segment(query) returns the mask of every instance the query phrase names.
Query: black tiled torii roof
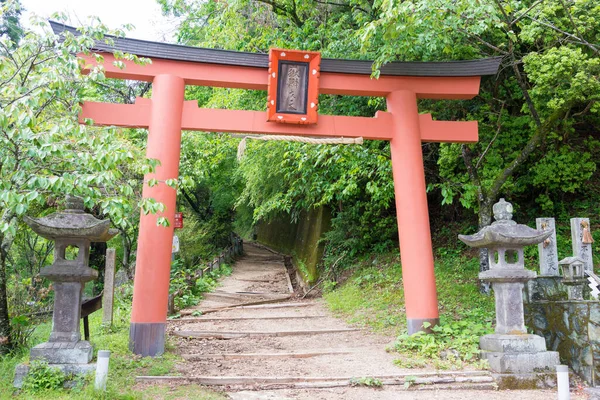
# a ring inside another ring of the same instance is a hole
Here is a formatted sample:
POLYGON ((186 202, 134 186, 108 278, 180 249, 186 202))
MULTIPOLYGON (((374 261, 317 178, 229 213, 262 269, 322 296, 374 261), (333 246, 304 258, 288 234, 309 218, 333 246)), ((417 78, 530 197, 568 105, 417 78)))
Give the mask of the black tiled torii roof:
MULTIPOLYGON (((112 37, 114 41, 114 47, 98 40, 93 48, 97 51, 112 52, 116 50, 142 57, 201 63, 207 63, 262 68, 268 68, 268 54, 243 52, 187 46, 127 38, 112 37)), ((496 75, 502 57, 494 57, 485 59, 458 61, 434 62, 391 62, 381 67, 381 75, 396 76, 445 76, 450 77, 496 75)), ((321 60, 321 71, 332 73, 346 73, 366 75, 371 75, 373 61, 363 60, 325 59, 321 60)), ((54 33, 58 34, 67 31, 75 35, 79 34, 76 28, 53 21, 49 21, 54 33)))

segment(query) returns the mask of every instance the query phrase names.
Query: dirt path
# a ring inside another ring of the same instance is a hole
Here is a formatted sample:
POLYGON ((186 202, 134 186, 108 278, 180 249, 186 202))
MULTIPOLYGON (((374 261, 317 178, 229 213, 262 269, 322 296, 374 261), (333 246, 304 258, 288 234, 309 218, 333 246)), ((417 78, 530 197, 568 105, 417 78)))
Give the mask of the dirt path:
MULTIPOLYGON (((554 391, 495 391, 491 377, 484 371, 439 372, 428 370, 403 369, 394 365, 394 355, 385 351, 394 338, 375 335, 348 325, 342 320, 332 316, 320 299, 303 300, 290 292, 286 270, 281 256, 251 244, 245 244, 245 255, 236 262, 232 275, 224 279, 220 288, 208 296, 197 307, 183 311, 184 319, 170 321, 168 331, 176 340, 177 351, 186 361, 177 366, 181 383, 191 382, 210 385, 226 391, 233 400, 284 399, 337 399, 341 400, 432 399, 546 399, 557 396, 554 391), (376 377, 384 384, 383 388, 352 386, 348 382, 369 384, 369 377, 376 377), (404 384, 408 377, 412 383, 407 390, 404 384), (202 316, 192 317, 196 310, 202 310, 202 316)), ((574 395, 571 399, 583 399, 586 397, 574 395)))

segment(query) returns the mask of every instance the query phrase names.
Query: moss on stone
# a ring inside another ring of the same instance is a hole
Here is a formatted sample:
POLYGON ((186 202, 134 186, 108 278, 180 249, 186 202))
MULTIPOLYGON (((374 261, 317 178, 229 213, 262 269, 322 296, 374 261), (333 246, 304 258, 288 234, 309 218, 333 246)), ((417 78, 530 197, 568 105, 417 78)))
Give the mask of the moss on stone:
POLYGON ((556 387, 556 378, 554 373, 548 373, 537 373, 524 375, 500 374, 494 376, 498 389, 503 390, 533 390, 552 387, 556 387))

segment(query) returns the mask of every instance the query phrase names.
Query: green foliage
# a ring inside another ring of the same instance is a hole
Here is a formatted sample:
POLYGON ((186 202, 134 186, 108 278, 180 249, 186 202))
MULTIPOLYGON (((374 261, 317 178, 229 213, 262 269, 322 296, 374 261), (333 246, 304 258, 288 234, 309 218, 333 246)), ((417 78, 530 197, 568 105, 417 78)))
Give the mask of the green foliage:
POLYGON ((352 378, 350 381, 350 385, 353 386, 363 386, 368 387, 379 388, 383 387, 383 384, 381 380, 376 378, 370 377, 361 377, 359 378, 352 378))
POLYGON ((51 367, 46 362, 37 360, 31 362, 29 371, 23 382, 23 385, 22 389, 27 392, 33 393, 43 391, 60 389, 63 385, 67 378, 67 377, 59 368, 51 367))
POLYGON ((414 376, 406 376, 405 379, 404 388, 407 389, 411 387, 416 381, 416 377, 414 376))
POLYGON ((17 46, 24 32, 20 22, 20 17, 22 9, 19 0, 0 0, 0 36, 5 36, 9 38, 11 43, 9 45, 10 48, 17 46))
MULTIPOLYGON (((342 247, 356 253, 373 247, 386 248, 395 240, 395 225, 389 209, 393 198, 389 146, 383 142, 369 142, 362 146, 319 146, 298 144, 250 141, 244 158, 238 167, 235 161, 235 148, 237 141, 227 140, 228 135, 184 137, 182 161, 182 169, 193 178, 195 189, 188 193, 195 203, 212 207, 214 192, 233 194, 221 204, 233 201, 237 211, 238 229, 249 232, 252 222, 269 219, 277 213, 284 212, 297 219, 301 212, 320 205, 329 205, 334 211, 334 222, 340 227, 333 230, 346 233, 336 236, 332 249, 342 247), (229 183, 234 176, 234 185, 220 184, 223 175, 229 183), (389 240, 383 244, 378 243, 382 236, 389 240), (374 233, 382 226, 384 233, 374 233)), ((248 51, 266 51, 275 46, 320 50, 328 57, 363 57, 353 31, 377 13, 376 7, 369 1, 354 1, 343 7, 333 7, 315 2, 285 1, 272 8, 258 1, 240 0, 228 2, 161 1, 164 12, 184 17, 179 32, 179 41, 185 44, 248 51)), ((227 89, 196 88, 188 91, 188 98, 198 99, 200 106, 212 108, 234 108, 263 110, 266 99, 262 92, 227 89)), ((368 116, 385 107, 383 99, 343 96, 321 95, 319 101, 320 113, 368 116)), ((222 224, 215 221, 208 230, 218 229, 222 224)))
MULTIPOLYGON (((178 204, 184 210, 185 222, 180 235, 181 251, 180 255, 185 265, 190 268, 202 260, 210 258, 223 248, 230 244, 230 235, 233 230, 234 212, 234 203, 241 189, 240 184, 234 177, 234 172, 237 165, 236 156, 236 147, 237 141, 231 140, 230 136, 225 134, 203 135, 195 133, 184 133, 182 141, 182 147, 178 204)), ((195 92, 191 89, 190 94, 195 92)), ((202 88, 193 88, 197 90, 202 88)))
POLYGON ((202 294, 212 291, 218 284, 218 278, 222 276, 227 276, 231 274, 232 268, 226 264, 221 264, 220 268, 210 271, 205 272, 202 277, 195 279, 192 283, 191 278, 199 268, 205 268, 205 265, 197 265, 190 269, 184 267, 181 260, 177 260, 172 263, 170 287, 170 293, 180 292, 180 294, 174 298, 176 308, 181 309, 196 305, 202 300, 202 294))
POLYGON ((480 367, 477 356, 479 337, 493 331, 492 325, 494 313, 493 297, 483 295, 479 292, 477 279, 478 267, 477 260, 463 258, 460 249, 442 248, 436 258, 435 270, 441 321, 440 325, 432 328, 434 334, 430 335, 420 333, 410 336, 406 335, 403 291, 402 286, 401 267, 397 260, 397 253, 365 257, 351 266, 355 271, 351 278, 334 290, 323 294, 329 306, 335 312, 348 317, 351 323, 368 326, 376 330, 398 335, 393 349, 400 353, 401 358, 397 361, 398 365, 409 368, 422 368, 427 365, 432 365, 436 368, 451 368, 462 367, 466 364, 480 367))
MULTIPOLYGON (((107 33, 122 35, 122 31, 110 31, 99 23, 81 29, 80 35, 65 34, 62 40, 47 31, 47 21, 33 21, 36 31, 26 31, 16 47, 7 34, 0 36, 0 301, 0 353, 25 341, 28 321, 16 317, 27 308, 15 301, 18 297, 17 282, 33 278, 49 254, 43 252, 51 247, 30 240, 31 232, 24 229, 21 218, 27 214, 34 216, 51 212, 56 207, 61 207, 65 194, 79 195, 96 215, 108 216, 119 229, 123 230, 132 225, 128 218, 137 211, 137 200, 134 188, 141 184, 141 171, 155 168, 156 160, 145 162, 142 149, 132 144, 123 132, 112 128, 95 128, 80 124, 78 118, 83 100, 94 95, 93 86, 105 79, 101 68, 95 66, 87 76, 80 73, 82 65, 75 54, 86 53, 95 40, 102 40, 107 33), (15 297, 7 300, 7 276, 15 281, 11 292, 15 297), (11 333, 11 319, 16 332, 11 333), (17 248, 12 251, 15 241, 17 248)), ((21 11, 17 1, 2 1, 2 16, 17 15, 21 11)), ((45 284, 30 284, 27 289, 41 290, 45 284)), ((134 56, 120 55, 139 63, 144 61, 134 56)))
MULTIPOLYGON (((400 352, 413 351, 424 358, 433 359, 438 359, 442 358, 451 361, 462 361, 471 362, 476 361, 479 357, 479 338, 484 335, 493 332, 490 322, 484 323, 478 322, 477 318, 469 318, 458 321, 449 322, 442 319, 440 324, 431 328, 433 334, 428 334, 424 332, 419 332, 412 335, 403 334, 399 336, 395 344, 395 349, 400 352)), ((428 325, 426 328, 430 328, 430 324, 424 323, 428 325)))
POLYGON ((461 206, 478 212, 482 226, 489 223, 491 205, 502 194, 517 203, 527 203, 545 212, 551 211, 565 192, 581 194, 596 170, 597 138, 598 104, 599 28, 600 8, 592 1, 515 1, 482 2, 470 0, 449 2, 441 0, 383 0, 380 4, 382 12, 372 21, 362 27, 360 33, 365 49, 377 48, 377 67, 393 60, 448 60, 503 56, 503 62, 498 77, 482 81, 481 96, 469 102, 421 102, 421 110, 429 109, 440 119, 471 119, 479 121, 480 142, 472 145, 445 144, 440 146, 437 161, 440 177, 430 181, 429 190, 440 193, 442 205, 448 205, 459 199, 461 206))
POLYGON ((426 368, 428 363, 426 359, 418 357, 417 355, 411 353, 411 354, 404 358, 401 358, 394 360, 394 364, 401 368, 406 368, 410 369, 417 368, 426 368))

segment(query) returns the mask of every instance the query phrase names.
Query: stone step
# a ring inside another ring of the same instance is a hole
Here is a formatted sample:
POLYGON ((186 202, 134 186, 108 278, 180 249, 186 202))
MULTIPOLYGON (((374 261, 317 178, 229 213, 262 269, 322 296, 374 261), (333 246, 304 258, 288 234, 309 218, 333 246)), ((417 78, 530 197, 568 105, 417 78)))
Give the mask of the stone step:
POLYGON ((301 352, 282 352, 276 353, 272 352, 268 353, 231 353, 209 354, 182 354, 181 357, 188 361, 193 361, 211 359, 223 360, 244 359, 296 359, 309 358, 330 355, 345 355, 360 351, 362 349, 345 349, 341 350, 333 349, 326 349, 324 350, 317 350, 301 352))
POLYGON ((311 319, 328 318, 328 315, 318 314, 319 315, 291 316, 286 315, 278 316, 271 316, 247 317, 243 316, 237 317, 203 317, 189 318, 173 319, 168 322, 182 322, 186 323, 209 322, 243 321, 266 320, 288 320, 307 319, 311 319))
POLYGON ((337 387, 403 385, 408 389, 419 390, 437 389, 442 390, 463 389, 492 390, 497 389, 493 378, 489 374, 483 372, 479 374, 454 373, 449 374, 439 373, 410 375, 406 374, 359 377, 312 377, 302 376, 298 377, 292 376, 285 377, 233 376, 229 377, 213 376, 136 376, 136 382, 155 383, 190 383, 212 386, 227 386, 231 389, 240 390, 252 388, 254 390, 265 390, 279 388, 306 389, 330 388, 337 387))
POLYGON ((339 329, 329 329, 307 330, 281 331, 182 331, 176 331, 172 332, 172 335, 186 338, 198 338, 203 339, 207 338, 220 339, 235 339, 249 337, 271 337, 294 336, 316 335, 349 332, 359 331, 359 329, 353 328, 343 328, 339 329))

